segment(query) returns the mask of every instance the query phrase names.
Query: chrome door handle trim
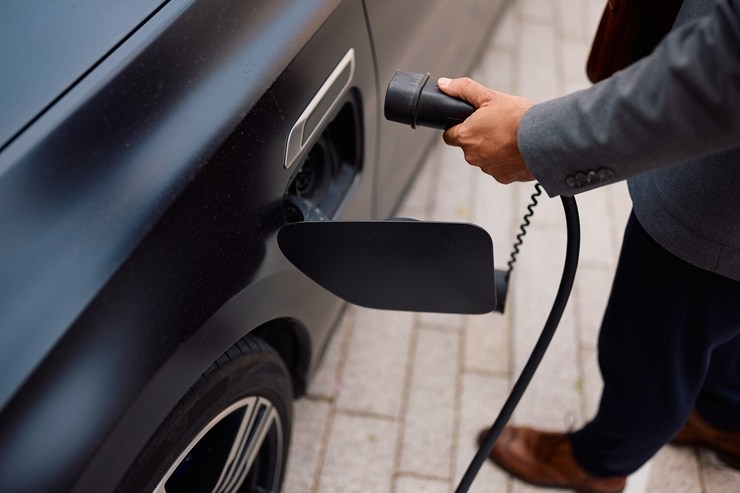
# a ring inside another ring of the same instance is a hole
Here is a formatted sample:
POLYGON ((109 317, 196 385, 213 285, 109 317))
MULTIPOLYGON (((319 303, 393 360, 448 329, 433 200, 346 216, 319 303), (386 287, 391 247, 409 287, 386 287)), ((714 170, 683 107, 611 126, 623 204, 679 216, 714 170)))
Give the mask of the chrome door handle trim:
POLYGON ((355 49, 350 48, 328 77, 291 129, 287 139, 284 166, 285 170, 290 168, 301 153, 334 109, 338 101, 346 95, 354 76, 355 62, 355 49), (321 114, 313 115, 319 109, 325 110, 321 114))

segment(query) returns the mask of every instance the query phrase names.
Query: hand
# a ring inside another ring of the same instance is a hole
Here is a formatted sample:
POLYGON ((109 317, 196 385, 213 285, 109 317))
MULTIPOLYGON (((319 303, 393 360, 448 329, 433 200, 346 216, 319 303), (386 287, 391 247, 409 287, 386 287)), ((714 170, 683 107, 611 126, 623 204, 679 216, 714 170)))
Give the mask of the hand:
POLYGON ((443 137, 446 144, 461 147, 466 161, 492 176, 501 183, 507 184, 517 181, 530 181, 535 179, 524 162, 518 149, 517 136, 519 124, 524 114, 533 104, 530 100, 498 92, 487 88, 468 78, 451 79, 440 78, 438 82, 439 89, 451 96, 460 98, 474 105, 478 109, 463 122, 445 131, 443 137))

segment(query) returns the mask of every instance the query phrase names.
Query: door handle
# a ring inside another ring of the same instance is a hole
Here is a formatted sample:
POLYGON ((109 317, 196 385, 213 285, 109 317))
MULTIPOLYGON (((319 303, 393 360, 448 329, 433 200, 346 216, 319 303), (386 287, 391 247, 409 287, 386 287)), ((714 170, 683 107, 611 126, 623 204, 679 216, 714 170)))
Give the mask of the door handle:
POLYGON ((319 131, 338 103, 347 93, 351 85, 354 76, 355 62, 355 49, 350 48, 331 73, 290 130, 287 141, 284 164, 285 169, 290 168, 315 135, 319 131))

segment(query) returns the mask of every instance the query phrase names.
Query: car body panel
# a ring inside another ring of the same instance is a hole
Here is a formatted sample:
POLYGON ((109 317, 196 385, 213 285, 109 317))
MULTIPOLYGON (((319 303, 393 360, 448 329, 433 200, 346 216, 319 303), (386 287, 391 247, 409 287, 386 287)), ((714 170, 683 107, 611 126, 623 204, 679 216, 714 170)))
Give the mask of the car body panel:
POLYGON ((75 2, 52 2, 43 5, 41 10, 36 2, 0 2, 0 66, 4 68, 0 81, 0 106, 3 110, 3 117, 0 121, 0 149, 47 107, 62 95, 112 50, 124 40, 165 3, 161 0, 136 0, 124 2, 113 0, 79 0, 75 2))
MULTIPOLYGON (((0 241, 0 491, 113 491, 150 436, 195 380, 224 351, 250 331, 278 319, 290 321, 306 338, 312 372, 344 304, 294 269, 280 254, 274 237, 286 220, 284 196, 299 167, 284 168, 285 147, 291 129, 340 61, 352 50, 356 62, 350 89, 331 110, 329 120, 348 107, 357 118, 359 171, 333 217, 365 220, 399 201, 405 182, 380 190, 377 170, 383 150, 379 135, 383 81, 392 65, 410 60, 379 53, 379 48, 406 54, 391 42, 377 43, 391 12, 404 13, 395 2, 351 0, 169 0, 101 60, 89 55, 90 69, 68 87, 60 82, 49 105, 0 154, 0 222, 5 233, 0 241)), ((402 148, 397 159, 418 159, 423 149, 402 148)), ((451 58, 448 67, 466 68, 451 58)), ((414 170, 419 163, 410 162, 403 168, 414 170)), ((25 117, 18 117, 17 128, 23 128, 25 117)), ((400 172, 406 183, 412 172, 400 172)), ((426 27, 415 25, 420 37, 426 27)), ((439 24, 442 7, 435 7, 439 24)), ((481 34, 468 39, 480 43, 481 34)))

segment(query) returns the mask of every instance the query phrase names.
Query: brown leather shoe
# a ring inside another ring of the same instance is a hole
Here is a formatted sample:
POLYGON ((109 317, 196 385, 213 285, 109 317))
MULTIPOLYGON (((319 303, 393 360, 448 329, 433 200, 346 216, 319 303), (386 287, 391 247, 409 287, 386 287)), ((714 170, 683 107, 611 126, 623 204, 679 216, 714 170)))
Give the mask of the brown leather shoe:
POLYGON ((715 452, 718 458, 734 469, 740 470, 740 433, 723 431, 715 428, 705 421, 694 411, 692 411, 682 429, 671 442, 676 445, 704 447, 715 452))
MULTIPOLYGON (((528 483, 539 486, 570 489, 580 493, 621 493, 626 485, 626 476, 600 477, 591 475, 581 468, 574 458, 570 438, 567 433, 543 432, 524 427, 508 426, 502 431, 490 455, 491 459, 502 468, 514 476, 528 483)), ((483 431, 479 440, 483 439, 487 430, 483 431)))

